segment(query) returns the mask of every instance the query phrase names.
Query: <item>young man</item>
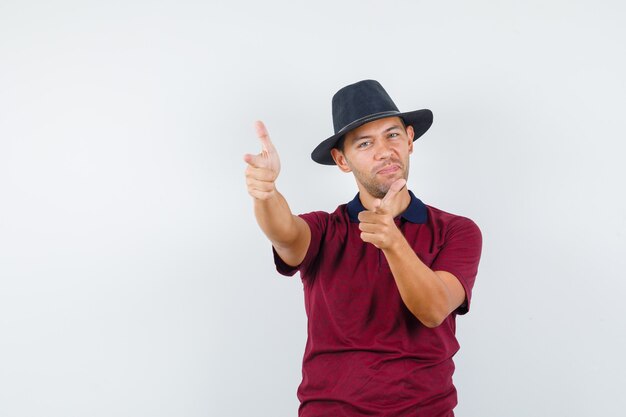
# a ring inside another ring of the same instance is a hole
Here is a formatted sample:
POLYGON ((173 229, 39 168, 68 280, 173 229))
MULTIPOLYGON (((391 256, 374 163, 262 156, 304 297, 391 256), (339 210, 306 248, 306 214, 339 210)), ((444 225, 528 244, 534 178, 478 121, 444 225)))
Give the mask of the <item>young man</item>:
POLYGON ((454 370, 453 355, 460 349, 455 336, 455 317, 468 311, 481 252, 482 240, 480 230, 470 219, 454 215, 424 204, 406 187, 413 144, 433 124, 430 109, 401 113, 380 84, 372 79, 346 86, 336 93, 332 103, 335 134, 321 143, 312 153, 313 160, 322 164, 338 166, 341 171, 354 173, 359 192, 351 202, 341 205, 332 213, 318 211, 297 216, 292 214, 286 201, 274 185, 280 170, 279 157, 262 122, 257 123, 257 134, 264 150, 258 155, 245 154, 248 193, 253 197, 255 214, 259 225, 272 243, 277 271, 285 275, 292 275, 299 271, 304 285, 305 307, 308 318, 308 337, 303 360, 303 379, 298 389, 299 416, 417 416, 426 417, 451 416, 458 401, 452 379, 454 370))

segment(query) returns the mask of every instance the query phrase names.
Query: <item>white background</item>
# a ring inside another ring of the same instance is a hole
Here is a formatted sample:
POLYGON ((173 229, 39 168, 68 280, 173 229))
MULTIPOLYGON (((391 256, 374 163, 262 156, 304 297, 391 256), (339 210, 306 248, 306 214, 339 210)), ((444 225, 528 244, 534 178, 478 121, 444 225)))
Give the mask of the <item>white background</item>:
POLYGON ((426 203, 473 219, 483 229, 484 247, 470 315, 458 318, 458 336, 462 347, 457 359, 458 416, 614 416, 624 409, 626 331, 623 323, 626 211, 624 153, 626 97, 625 6, 619 1, 207 1, 0 1, 0 416, 295 416, 306 330, 301 281, 276 274, 268 242, 257 228, 245 187, 243 154, 260 150, 253 128, 255 119, 265 120, 284 164, 278 185, 294 211, 331 210, 357 193, 352 177, 310 161, 310 150, 332 133, 330 100, 336 89, 367 77, 380 80, 402 111, 431 108, 436 116, 432 129, 416 143, 408 186, 426 203))

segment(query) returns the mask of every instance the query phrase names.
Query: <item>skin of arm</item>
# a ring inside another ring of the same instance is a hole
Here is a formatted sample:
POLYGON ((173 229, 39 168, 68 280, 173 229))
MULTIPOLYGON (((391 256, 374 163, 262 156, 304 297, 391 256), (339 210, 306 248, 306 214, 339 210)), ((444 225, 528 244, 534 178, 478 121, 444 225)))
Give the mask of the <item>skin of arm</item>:
POLYGON ((416 318, 426 326, 431 328, 439 326, 449 314, 461 305, 465 299, 465 292, 463 286, 453 274, 445 271, 433 271, 421 261, 404 237, 394 222, 393 216, 396 197, 407 181, 400 179, 393 184, 383 200, 379 200, 374 203, 375 210, 364 211, 359 214, 361 237, 364 241, 374 244, 377 248, 381 249, 386 257, 403 301, 416 318))
POLYGON ((243 160, 249 165, 246 169, 246 181, 248 192, 253 198, 255 217, 261 229, 271 242, 281 259, 290 266, 297 266, 302 262, 308 249, 311 235, 309 227, 306 222, 297 216, 293 215, 285 198, 276 189, 275 182, 280 171, 280 160, 276 150, 263 123, 259 121, 256 125, 256 131, 262 145, 262 152, 256 155, 246 154, 243 160))

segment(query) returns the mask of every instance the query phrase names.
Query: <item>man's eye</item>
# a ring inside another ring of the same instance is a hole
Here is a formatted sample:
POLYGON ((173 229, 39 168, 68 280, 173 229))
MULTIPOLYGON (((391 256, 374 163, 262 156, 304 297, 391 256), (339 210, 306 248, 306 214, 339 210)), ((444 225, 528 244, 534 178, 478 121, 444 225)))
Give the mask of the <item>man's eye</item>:
POLYGON ((366 141, 359 143, 358 147, 361 148, 363 148, 370 144, 370 142, 369 141, 366 141))
POLYGON ((392 138, 399 136, 399 134, 397 133, 390 133, 389 137, 393 137, 392 138))

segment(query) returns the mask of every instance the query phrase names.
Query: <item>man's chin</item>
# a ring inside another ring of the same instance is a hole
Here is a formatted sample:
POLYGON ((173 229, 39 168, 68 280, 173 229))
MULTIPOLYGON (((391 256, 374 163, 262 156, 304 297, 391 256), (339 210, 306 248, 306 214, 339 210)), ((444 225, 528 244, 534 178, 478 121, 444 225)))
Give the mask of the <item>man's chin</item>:
POLYGON ((367 191, 372 197, 382 199, 388 192, 394 182, 402 178, 406 179, 404 172, 400 171, 391 175, 377 175, 378 178, 370 178, 371 181, 361 183, 367 191))
POLYGON ((387 194, 393 182, 392 182, 388 184, 382 184, 374 190, 370 190, 370 195, 371 193, 373 197, 381 199, 387 194))
POLYGON ((390 176, 384 179, 384 181, 381 181, 381 186, 379 187, 382 191, 383 189, 385 193, 386 194, 391 187, 393 183, 394 183, 398 180, 404 178, 404 177, 401 172, 396 175, 390 176))

